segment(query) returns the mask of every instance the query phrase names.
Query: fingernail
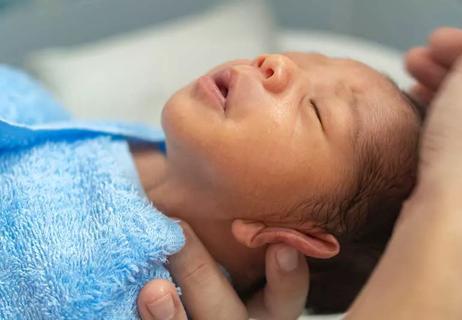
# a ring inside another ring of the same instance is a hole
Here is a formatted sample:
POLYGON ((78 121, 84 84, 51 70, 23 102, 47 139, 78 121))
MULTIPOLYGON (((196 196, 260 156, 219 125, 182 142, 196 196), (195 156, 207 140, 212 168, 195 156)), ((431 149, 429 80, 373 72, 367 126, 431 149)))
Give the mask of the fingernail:
POLYGON ((280 268, 281 269, 286 272, 288 272, 292 271, 296 269, 298 265, 298 253, 295 249, 288 247, 286 248, 282 248, 278 250, 276 254, 276 258, 280 268))
POLYGON ((158 299, 152 303, 147 305, 149 311, 154 318, 156 320, 171 320, 174 316, 175 311, 174 304, 171 294, 167 294, 161 298, 158 299))

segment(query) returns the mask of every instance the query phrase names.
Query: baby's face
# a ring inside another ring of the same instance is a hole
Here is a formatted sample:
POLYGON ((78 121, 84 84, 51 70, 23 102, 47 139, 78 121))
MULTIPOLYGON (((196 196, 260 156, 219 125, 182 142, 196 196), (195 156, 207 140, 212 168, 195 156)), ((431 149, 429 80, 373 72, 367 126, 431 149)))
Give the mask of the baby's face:
POLYGON ((254 218, 262 216, 268 224, 295 226, 302 230, 305 226, 299 223, 306 214, 303 210, 312 200, 337 195, 341 197, 355 182, 355 173, 359 170, 357 142, 371 134, 379 136, 381 122, 393 121, 400 118, 404 112, 411 112, 397 89, 383 75, 360 63, 351 60, 330 58, 319 54, 286 53, 260 56, 254 60, 239 60, 220 65, 176 93, 167 103, 163 112, 163 125, 167 138, 167 153, 171 163, 187 182, 194 186, 199 199, 213 197, 218 217, 254 218), (290 212, 290 216, 280 216, 290 212))

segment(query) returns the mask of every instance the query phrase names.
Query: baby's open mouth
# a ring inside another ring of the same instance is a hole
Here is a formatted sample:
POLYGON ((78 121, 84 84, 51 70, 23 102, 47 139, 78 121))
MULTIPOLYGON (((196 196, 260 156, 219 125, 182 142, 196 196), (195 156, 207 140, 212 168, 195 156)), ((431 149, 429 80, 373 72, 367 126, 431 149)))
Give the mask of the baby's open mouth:
POLYGON ((228 86, 224 82, 219 79, 220 80, 216 81, 216 84, 221 93, 225 99, 226 100, 228 93, 228 86))
POLYGON ((212 77, 224 100, 224 108, 226 112, 228 99, 227 99, 231 89, 231 71, 230 69, 226 69, 218 72, 212 76, 212 77))

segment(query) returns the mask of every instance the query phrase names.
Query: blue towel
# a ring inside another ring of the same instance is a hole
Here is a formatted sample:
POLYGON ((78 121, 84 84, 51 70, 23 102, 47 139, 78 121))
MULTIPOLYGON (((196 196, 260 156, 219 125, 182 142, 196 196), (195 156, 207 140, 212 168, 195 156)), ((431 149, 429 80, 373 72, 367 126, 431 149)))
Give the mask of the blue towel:
POLYGON ((179 225, 156 210, 144 196, 128 147, 127 140, 162 143, 162 132, 135 125, 103 123, 76 122, 41 88, 22 73, 0 65, 0 319, 137 319, 136 300, 139 291, 146 282, 154 278, 171 279, 164 265, 168 256, 178 251, 185 242, 179 225))

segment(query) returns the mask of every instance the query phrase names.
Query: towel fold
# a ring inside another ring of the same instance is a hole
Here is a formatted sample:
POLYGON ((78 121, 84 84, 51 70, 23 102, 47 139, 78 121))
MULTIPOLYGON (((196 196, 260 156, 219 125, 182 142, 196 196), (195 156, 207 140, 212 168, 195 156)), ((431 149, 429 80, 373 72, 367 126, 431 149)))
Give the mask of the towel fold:
POLYGON ((178 224, 155 209, 142 192, 126 139, 162 144, 161 130, 151 130, 140 126, 119 124, 76 122, 41 88, 25 75, 6 67, 0 67, 0 319, 137 319, 136 298, 143 285, 152 278, 171 279, 164 265, 168 256, 178 251, 185 241, 178 224))

